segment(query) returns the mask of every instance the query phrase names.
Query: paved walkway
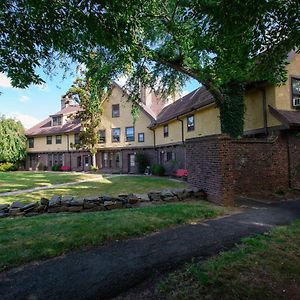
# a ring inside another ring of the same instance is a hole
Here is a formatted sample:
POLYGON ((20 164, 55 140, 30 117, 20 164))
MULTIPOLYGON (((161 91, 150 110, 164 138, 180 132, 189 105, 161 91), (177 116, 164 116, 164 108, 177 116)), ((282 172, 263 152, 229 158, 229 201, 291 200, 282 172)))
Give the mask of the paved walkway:
POLYGON ((115 175, 99 175, 99 177, 87 179, 80 180, 73 182, 69 182, 58 184, 51 185, 47 186, 39 187, 28 189, 19 190, 10 192, 0 193, 0 197, 3 196, 10 196, 17 195, 25 193, 29 193, 37 191, 51 189, 55 189, 59 187, 69 186, 74 185, 81 183, 95 181, 99 180, 103 178, 107 179, 118 176, 122 176, 122 174, 117 174, 115 175))
POLYGON ((61 257, 27 265, 0 274, 0 300, 35 299, 104 299, 115 295, 139 283, 151 275, 157 270, 166 270, 170 267, 174 267, 195 257, 205 258, 216 254, 220 251, 231 248, 243 238, 249 236, 269 230, 272 226, 288 224, 292 221, 300 218, 300 200, 268 205, 261 205, 247 209, 241 213, 195 225, 185 225, 139 238, 115 242, 107 246, 74 252, 61 257))

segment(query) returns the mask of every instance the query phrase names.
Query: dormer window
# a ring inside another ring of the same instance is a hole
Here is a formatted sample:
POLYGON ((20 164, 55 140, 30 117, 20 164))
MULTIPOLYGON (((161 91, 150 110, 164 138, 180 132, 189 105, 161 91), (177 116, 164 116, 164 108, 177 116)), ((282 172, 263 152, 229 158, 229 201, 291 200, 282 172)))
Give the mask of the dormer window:
POLYGON ((112 106, 112 118, 115 118, 120 116, 120 108, 119 104, 115 104, 113 105, 112 106))
POLYGON ((291 79, 292 85, 292 106, 295 107, 300 107, 300 78, 293 78, 291 79))
POLYGON ((53 126, 57 126, 62 125, 62 117, 60 116, 54 116, 53 118, 52 116, 53 122, 53 126))

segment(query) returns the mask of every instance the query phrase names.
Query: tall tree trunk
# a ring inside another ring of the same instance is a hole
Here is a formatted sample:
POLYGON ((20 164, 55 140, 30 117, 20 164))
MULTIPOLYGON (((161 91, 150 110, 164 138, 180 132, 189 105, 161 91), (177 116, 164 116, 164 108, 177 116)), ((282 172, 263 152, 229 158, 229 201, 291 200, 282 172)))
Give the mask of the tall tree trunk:
POLYGON ((96 162, 96 153, 93 153, 92 156, 92 165, 93 167, 97 167, 96 162))
POLYGON ((220 111, 221 132, 229 134, 232 137, 237 138, 242 136, 244 131, 244 114, 245 110, 244 99, 244 84, 239 83, 237 82, 228 84, 222 91, 223 97, 222 99, 215 99, 220 111))

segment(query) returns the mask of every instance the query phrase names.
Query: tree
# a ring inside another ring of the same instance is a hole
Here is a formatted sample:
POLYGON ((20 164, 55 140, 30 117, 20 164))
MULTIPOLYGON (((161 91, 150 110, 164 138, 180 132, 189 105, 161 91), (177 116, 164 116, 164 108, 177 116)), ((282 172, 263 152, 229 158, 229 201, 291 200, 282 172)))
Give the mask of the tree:
POLYGON ((67 56, 84 63, 90 52, 95 52, 94 59, 102 63, 101 74, 106 70, 112 77, 125 73, 129 78, 127 86, 132 102, 138 101, 140 83, 145 84, 165 95, 173 92, 189 78, 194 78, 212 93, 220 110, 221 127, 222 131, 236 137, 243 133, 244 107, 243 98, 246 85, 250 82, 266 81, 278 85, 286 79, 285 62, 287 54, 291 49, 299 49, 300 41, 300 9, 298 0, 263 0, 259 1, 201 0, 172 0, 160 1, 156 0, 118 1, 67 1, 25 0, 13 1, 5 0, 1 5, 0 25, 3 30, 0 34, 1 43, 0 52, 0 71, 7 72, 14 85, 23 87, 32 82, 42 81, 34 72, 34 68, 42 64, 49 67, 58 54, 67 56))
POLYGON ((7 162, 14 163, 18 162, 22 160, 26 157, 26 145, 27 139, 25 135, 25 131, 20 121, 15 120, 10 118, 5 118, 4 116, 0 116, 0 145, 1 143, 0 152, 0 162, 7 162))
POLYGON ((100 85, 96 83, 93 79, 85 77, 86 78, 77 78, 76 80, 67 93, 66 96, 72 97, 75 101, 79 103, 81 108, 73 117, 79 119, 81 123, 82 129, 79 134, 80 139, 79 144, 73 145, 78 149, 85 149, 89 150, 92 156, 92 164, 93 168, 97 168, 96 160, 97 146, 99 143, 99 131, 101 123, 102 109, 102 103, 106 98, 106 94, 103 89, 101 89, 100 85))

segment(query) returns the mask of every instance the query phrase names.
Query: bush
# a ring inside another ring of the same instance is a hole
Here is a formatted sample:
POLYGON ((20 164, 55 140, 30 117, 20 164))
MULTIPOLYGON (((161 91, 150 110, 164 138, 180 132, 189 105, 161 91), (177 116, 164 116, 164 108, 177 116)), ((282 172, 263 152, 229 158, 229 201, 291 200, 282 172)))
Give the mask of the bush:
POLYGON ((51 171, 59 171, 60 170, 60 166, 56 165, 53 165, 51 169, 53 170, 51 171))
POLYGON ((91 171, 96 172, 98 171, 98 167, 96 166, 91 166, 91 171))
POLYGON ((141 174, 143 174, 144 173, 146 168, 149 164, 148 158, 146 157, 147 156, 141 153, 137 153, 136 156, 136 160, 138 168, 138 172, 141 174))
POLYGON ((17 170, 17 165, 14 163, 6 162, 4 163, 0 163, 0 172, 14 171, 17 170))
POLYGON ((159 176, 163 176, 165 173, 165 169, 162 165, 158 164, 155 164, 151 166, 151 173, 154 175, 159 176))

